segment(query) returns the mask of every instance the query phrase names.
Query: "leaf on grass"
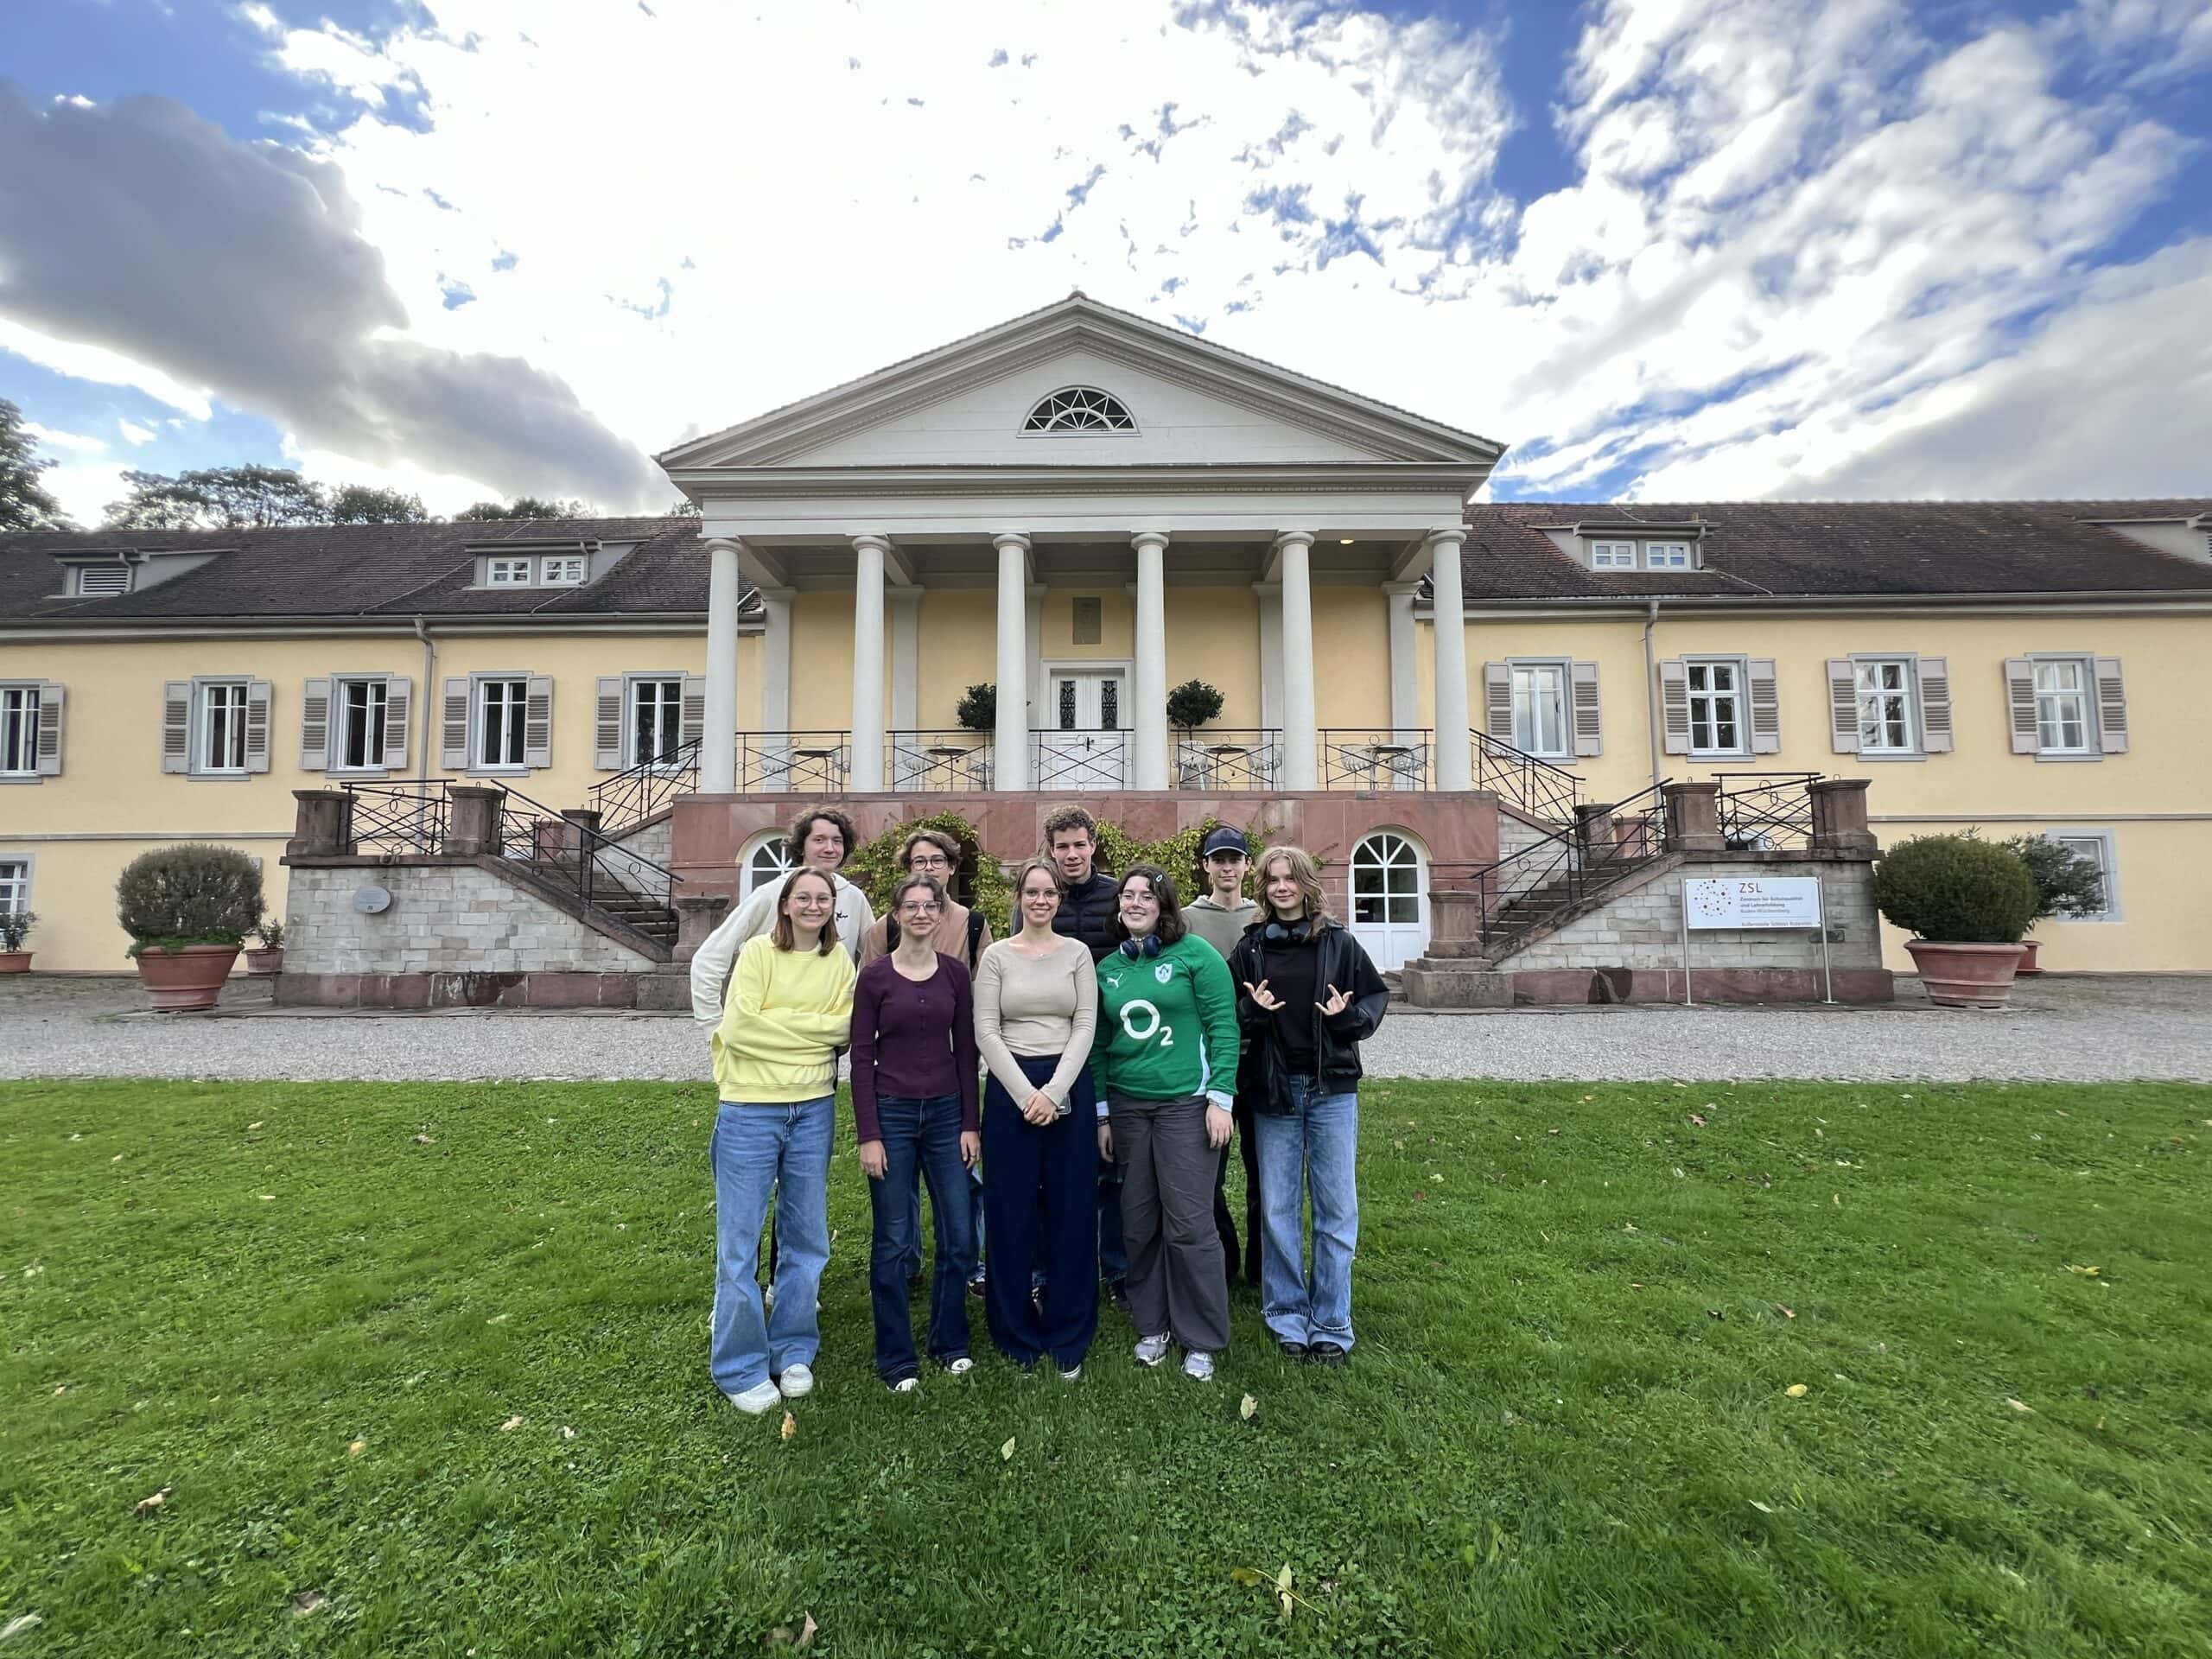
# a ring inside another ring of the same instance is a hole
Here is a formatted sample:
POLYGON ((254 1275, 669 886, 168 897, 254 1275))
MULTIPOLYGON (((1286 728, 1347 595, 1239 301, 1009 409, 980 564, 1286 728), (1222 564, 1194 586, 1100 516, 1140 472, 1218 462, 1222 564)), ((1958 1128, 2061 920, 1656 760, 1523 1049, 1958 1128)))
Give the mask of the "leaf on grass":
POLYGON ((365 1450, 366 1443, 365 1439, 356 1438, 348 1444, 346 1450, 349 1457, 357 1458, 362 1455, 365 1450))
POLYGON ((1547 1136, 1557 1136, 1560 1135, 1561 1131, 1559 1128, 1554 1127, 1547 1129, 1547 1136))
POLYGON ((2071 1273, 2078 1275, 2093 1278, 2101 1276, 2101 1267, 2094 1265, 2083 1265, 2069 1264, 2068 1269, 2071 1273))
POLYGON ((296 1593, 290 1599, 290 1610, 295 1617, 303 1617, 313 1613, 327 1605, 327 1598, 318 1589, 308 1589, 296 1593))
POLYGON ((1415 1201, 1426 1201, 1427 1196, 1425 1191, 1418 1189, 1414 1192, 1413 1197, 1415 1201))
POLYGON ((56 1386, 53 1391, 54 1395, 58 1396, 66 1393, 67 1387, 66 1383, 56 1386))
POLYGON ((2023 1414, 2034 1414, 2034 1408, 2018 1399, 2008 1396, 2005 1402, 2016 1413, 2023 1414))
POLYGON ((1692 1127, 1702 1128, 1707 1126, 1707 1119, 1702 1114, 1693 1112, 1688 1116, 1688 1121, 1692 1127))
POLYGON ((1257 1402, 1253 1395, 1247 1394, 1240 1399, 1239 1412, 1242 1420, 1249 1421, 1255 1416, 1257 1409, 1257 1402))
POLYGON ((1768 1504, 1758 1500, 1750 1500, 1751 1506, 1764 1514, 1771 1515, 1776 1513, 1775 1510, 1768 1504))
POLYGON ((1233 1583, 1244 1587, 1257 1587, 1269 1582, 1265 1575, 1255 1569, 1237 1565, 1231 1569, 1230 1575, 1233 1583))
POLYGON ((810 1611, 804 1615, 798 1639, 795 1645, 799 1648, 810 1646, 820 1628, 813 1618, 810 1611))
POLYGON ((505 1323, 512 1317, 510 1313, 504 1313, 489 1318, 485 1322, 488 1325, 494 1325, 505 1323))
POLYGON ((1000 1448, 1000 1452, 1002 1461, 1010 1461, 1014 1453, 1016 1446, 1016 1440, 1014 1437, 1009 1437, 1000 1448))
POLYGON ((35 1629, 43 1623, 42 1616, 35 1611, 23 1614, 11 1620, 3 1627, 0 1627, 0 1643, 4 1643, 35 1629))
POLYGON ((165 1486, 139 1502, 134 1506, 133 1517, 143 1518, 163 1508, 173 1491, 172 1487, 165 1486))
POLYGON ((265 1193, 258 1195, 261 1202, 275 1201, 276 1195, 273 1194, 265 1193))
POLYGON ((1786 1319, 1793 1319, 1797 1317, 1793 1309, 1787 1306, 1777 1302, 1775 1306, 1786 1319))
POLYGON ((432 1138, 426 1134, 418 1134, 412 1137, 412 1143, 418 1146, 429 1146, 434 1144, 432 1138))
POLYGON ((1707 1309, 1707 1313, 1709 1317, 1716 1320, 1725 1320, 1725 1313, 1723 1310, 1718 1309, 1707 1309))
POLYGON ((798 1426, 793 1413, 787 1408, 784 1412, 779 1433, 781 1440, 786 1442, 794 1438, 798 1431, 798 1426))
POLYGON ((517 1414, 511 1416, 499 1426, 499 1432, 509 1433, 522 1426, 525 1420, 524 1414, 517 1414))
POLYGON ((573 1441, 577 1437, 577 1432, 571 1427, 564 1425, 560 1429, 561 1438, 564 1440, 573 1441))
POLYGON ((259 1130, 263 1126, 263 1122, 258 1121, 249 1123, 246 1127, 248 1131, 259 1130))
POLYGON ((1789 1386, 1785 1390, 1786 1395, 1793 1399, 1804 1397, 1808 1392, 1808 1385, 1802 1383, 1796 1383, 1789 1386))

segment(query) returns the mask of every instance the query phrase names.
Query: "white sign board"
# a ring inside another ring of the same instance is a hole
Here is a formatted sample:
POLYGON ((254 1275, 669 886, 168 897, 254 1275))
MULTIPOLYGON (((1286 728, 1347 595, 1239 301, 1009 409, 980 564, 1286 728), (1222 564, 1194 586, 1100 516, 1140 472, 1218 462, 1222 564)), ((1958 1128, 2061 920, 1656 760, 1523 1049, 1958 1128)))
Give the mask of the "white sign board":
POLYGON ((1694 930, 1788 928, 1816 929, 1822 925, 1819 882, 1816 878, 1741 878, 1734 879, 1692 879, 1683 881, 1686 927, 1694 930))

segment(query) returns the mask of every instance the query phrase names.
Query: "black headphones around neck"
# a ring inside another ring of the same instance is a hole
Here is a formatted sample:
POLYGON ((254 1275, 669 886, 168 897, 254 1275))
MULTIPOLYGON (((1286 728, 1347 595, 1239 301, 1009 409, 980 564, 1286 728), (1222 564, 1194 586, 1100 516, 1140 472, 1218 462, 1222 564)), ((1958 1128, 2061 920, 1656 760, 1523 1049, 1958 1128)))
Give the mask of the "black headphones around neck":
POLYGON ((1147 934, 1141 938, 1134 938, 1123 939, 1119 944, 1118 949, 1121 955, 1132 961, 1159 957, 1163 948, 1157 934, 1147 934))
POLYGON ((1311 918, 1302 918, 1287 925, 1277 920, 1270 920, 1263 926, 1262 938, 1266 942, 1274 944, 1306 942, 1311 933, 1311 918))

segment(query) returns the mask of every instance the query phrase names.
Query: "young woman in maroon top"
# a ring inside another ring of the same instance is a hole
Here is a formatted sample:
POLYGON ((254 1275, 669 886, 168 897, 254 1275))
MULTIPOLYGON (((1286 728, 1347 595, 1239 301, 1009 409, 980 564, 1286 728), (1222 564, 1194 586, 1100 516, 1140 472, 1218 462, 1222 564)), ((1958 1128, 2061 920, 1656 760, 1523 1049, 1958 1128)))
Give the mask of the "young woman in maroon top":
POLYGON ((908 1305, 907 1262, 917 1252, 920 1182, 928 1185, 935 1224, 935 1246, 927 1345, 929 1355, 956 1377, 970 1370, 966 1289, 977 1250, 967 1176, 980 1154, 978 1056, 974 1035, 971 979, 963 962, 937 951, 931 942, 946 900, 944 887, 931 874, 908 874, 893 892, 893 910, 901 931, 898 949, 862 968, 855 992, 850 1058, 859 1158, 868 1181, 874 1221, 869 1274, 878 1374, 895 1393, 918 1389, 919 1367, 908 1305))

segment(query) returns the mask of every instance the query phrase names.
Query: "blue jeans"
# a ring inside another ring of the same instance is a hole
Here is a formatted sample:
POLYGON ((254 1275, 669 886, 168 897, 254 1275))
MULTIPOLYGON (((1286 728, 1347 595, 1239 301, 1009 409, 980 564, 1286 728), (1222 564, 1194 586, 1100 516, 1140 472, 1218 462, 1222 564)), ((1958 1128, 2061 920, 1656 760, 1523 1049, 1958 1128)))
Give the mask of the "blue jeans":
POLYGON ((709 1146, 716 1200, 717 1262, 710 1340, 710 1367, 715 1385, 727 1394, 741 1394, 796 1364, 812 1364, 819 1348, 817 1295, 830 1250, 826 1189, 834 1122, 834 1096, 826 1096, 803 1103, 766 1104, 721 1103, 709 1146), (760 1235, 773 1195, 778 1242, 773 1310, 766 1313, 756 1275, 760 1235))
POLYGON ((1333 1342, 1349 1351, 1353 1344, 1351 1309, 1351 1269, 1358 1230, 1355 1173, 1358 1103, 1355 1091, 1328 1094, 1314 1077, 1290 1078, 1294 1116, 1255 1113, 1254 1124, 1261 1178, 1263 1235, 1262 1294, 1263 1322, 1279 1340, 1303 1344, 1333 1342), (1306 1272, 1302 1236, 1306 1198, 1310 1191, 1313 1217, 1312 1264, 1306 1272))
POLYGON ((976 1246, 971 1216, 969 1177, 960 1154, 962 1108, 958 1095, 926 1098, 880 1096, 877 1109, 887 1166, 884 1179, 868 1182, 874 1221, 869 1275, 877 1370, 887 1382, 917 1375, 918 1367, 908 1300, 908 1262, 918 1256, 919 1184, 927 1182, 934 1222, 934 1256, 928 1337, 928 1352, 941 1363, 969 1355, 966 1282, 975 1265, 976 1246))

